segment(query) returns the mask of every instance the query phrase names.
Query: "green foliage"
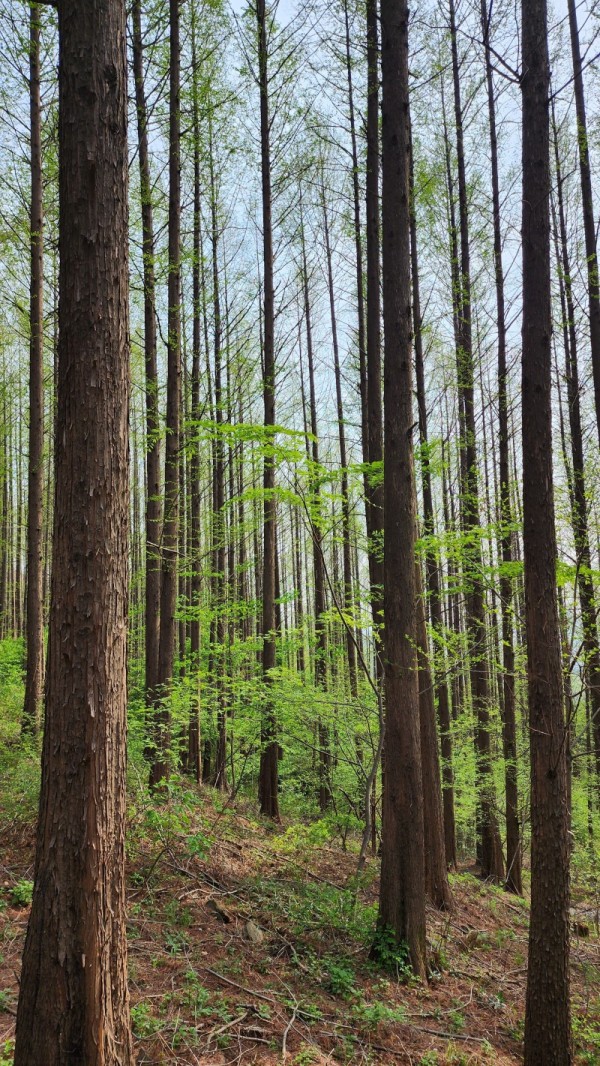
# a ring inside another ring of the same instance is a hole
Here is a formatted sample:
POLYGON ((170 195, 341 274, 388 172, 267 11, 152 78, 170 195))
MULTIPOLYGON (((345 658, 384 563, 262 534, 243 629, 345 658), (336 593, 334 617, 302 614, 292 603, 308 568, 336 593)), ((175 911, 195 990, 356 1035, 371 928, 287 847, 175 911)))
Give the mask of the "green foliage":
POLYGON ((408 1016, 406 1008, 402 1003, 393 1007, 381 1001, 377 1000, 369 1003, 362 999, 352 1007, 352 1016, 357 1025, 370 1031, 375 1030, 380 1023, 406 1023, 408 1016))
POLYGON ((136 1037, 141 1038, 145 1038, 153 1036, 163 1028, 163 1022, 155 1017, 152 1012, 151 1005, 143 1001, 132 1006, 131 1011, 131 1018, 133 1031, 136 1037))
POLYGON ((394 975, 398 981, 409 982, 413 977, 407 945, 403 942, 398 942, 395 932, 390 927, 377 925, 372 943, 371 954, 372 958, 385 971, 394 975))
POLYGON ((14 1039, 9 1039, 4 1041, 0 1050, 0 1066, 13 1066, 14 1046, 14 1039))
POLYGON ((354 970, 347 960, 329 956, 322 961, 326 976, 326 987, 333 995, 340 996, 344 998, 348 998, 355 994, 355 984, 356 976, 354 970))
POLYGON ((20 907, 27 907, 31 905, 34 886, 33 881, 25 879, 20 879, 10 890, 11 899, 14 905, 20 907))

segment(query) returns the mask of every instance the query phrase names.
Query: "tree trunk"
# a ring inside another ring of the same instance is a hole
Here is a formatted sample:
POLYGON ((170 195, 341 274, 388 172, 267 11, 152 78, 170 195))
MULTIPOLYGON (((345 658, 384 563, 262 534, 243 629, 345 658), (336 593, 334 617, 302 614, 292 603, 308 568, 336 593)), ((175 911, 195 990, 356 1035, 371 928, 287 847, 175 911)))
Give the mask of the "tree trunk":
POLYGON ((515 655, 513 639, 513 591, 510 568, 513 561, 512 542, 512 512, 510 496, 508 408, 504 279, 502 259, 502 240, 500 220, 500 199, 495 99, 489 33, 489 18, 486 0, 481 0, 481 16, 485 53, 490 135, 492 193, 498 346, 498 441, 499 449, 500 551, 503 570, 500 577, 500 588, 502 635, 502 696, 506 807, 506 886, 509 891, 522 895, 521 848, 518 801, 515 681, 515 655))
POLYGON ((192 437, 190 465, 190 552, 191 576, 190 669, 192 680, 192 703, 190 710, 188 741, 188 771, 199 783, 202 776, 200 754, 200 626, 201 574, 200 565, 201 537, 200 451, 197 436, 199 429, 194 424, 200 420, 201 312, 201 284, 200 279, 201 235, 199 92, 196 28, 196 4, 191 8, 192 61, 193 152, 194 158, 192 301, 193 299, 191 399, 192 437))
POLYGON ((522 0, 523 198, 523 353, 522 357, 524 546, 531 776, 531 902, 524 1052, 525 1066, 567 1066, 572 1062, 569 990, 569 852, 566 756, 567 741, 564 717, 561 648, 556 583, 556 543, 552 471, 550 222, 549 96, 550 78, 548 54, 546 0, 522 0))
POLYGON ((351 525, 347 452, 340 363, 334 288, 332 254, 324 182, 323 180, 322 190, 324 233, 327 264, 327 271, 334 364, 339 448, 340 452, 341 478, 342 539, 343 551, 343 596, 342 600, 346 614, 345 635, 350 692, 353 699, 358 697, 357 657, 353 623, 354 603, 351 557, 351 525))
POLYGON ((217 723, 217 740, 213 781, 214 786, 222 791, 227 791, 227 720, 225 670, 226 654, 226 577, 225 572, 226 558, 225 475, 225 455, 222 429, 224 418, 224 404, 222 380, 222 321, 218 246, 219 238, 212 121, 209 116, 209 164, 211 195, 211 242, 213 297, 215 438, 214 447, 214 505, 213 526, 215 570, 213 610, 215 614, 213 657, 213 683, 216 699, 217 723))
POLYGON ((167 378, 166 436, 160 598, 160 626, 157 689, 155 697, 155 750, 150 772, 150 786, 155 787, 169 776, 170 716, 167 702, 173 678, 176 630, 177 572, 179 517, 179 466, 181 390, 181 324, 180 247, 181 207, 180 144, 180 0, 170 0, 169 127, 168 296, 167 378))
POLYGON ((385 555, 384 560, 385 634, 386 751, 379 923, 381 932, 389 931, 398 945, 405 944, 414 973, 426 979, 424 836, 417 661, 414 642, 417 636, 415 569, 415 542, 416 528, 413 444, 409 216, 408 17, 406 0, 381 0, 382 47, 383 255, 385 462, 385 555))
POLYGON ((56 474, 53 573, 42 777, 33 900, 24 952, 17 1016, 15 1066, 134 1066, 129 1019, 125 927, 126 665, 128 565, 128 419, 129 375, 127 227, 127 84, 125 6, 124 0, 59 0, 60 79, 59 86, 60 308, 56 474))
MULTIPOLYGON (((435 526, 429 450, 420 297, 413 158, 411 137, 410 174, 410 226, 413 322, 416 376, 424 517, 423 530, 429 542, 426 558, 426 577, 432 623, 435 631, 443 642, 443 625, 439 562, 434 544, 435 526)), ((452 763, 452 744, 448 687, 443 671, 435 679, 435 691, 441 743, 442 760, 444 849, 446 863, 453 868, 457 865, 454 802, 454 779, 452 763)), ((421 642, 424 653, 428 656, 427 636, 425 630, 425 638, 421 642)), ((427 661, 428 682, 433 683, 433 674, 427 661)))
POLYGON ((574 93, 575 97, 582 205, 588 286, 590 337, 597 426, 600 439, 600 281, 598 265, 596 238, 596 225, 593 200, 582 65, 577 18, 577 0, 567 0, 574 76, 574 93))
POLYGON ((434 906, 441 910, 454 910, 454 903, 448 877, 438 745, 433 680, 430 663, 420 563, 415 563, 415 582, 417 598, 416 640, 418 659, 420 734, 424 813, 425 883, 427 894, 434 906))
POLYGON ((480 522, 474 391, 474 374, 471 317, 471 292, 468 205, 454 0, 449 1, 457 147, 460 241, 456 318, 458 326, 457 371, 461 417, 460 421, 462 470, 461 503, 463 533, 473 541, 464 550, 464 575, 466 582, 466 604, 469 645, 472 701, 476 720, 475 741, 477 776, 479 839, 479 855, 482 877, 503 880, 504 871, 501 841, 495 812, 496 802, 492 772, 489 724, 489 681, 486 650, 487 643, 481 545, 477 532, 480 522))
POLYGON ((145 649, 146 675, 145 679, 146 697, 149 706, 155 700, 158 674, 160 599, 160 551, 161 529, 160 464, 160 421, 158 400, 157 340, 155 298, 155 251, 153 213, 148 137, 148 117, 144 83, 142 31, 141 24, 141 0, 134 0, 132 7, 132 48, 138 136, 138 154, 140 178, 143 250, 144 294, 144 338, 146 417, 146 513, 145 518, 146 538, 145 649))
POLYGON ((368 461, 370 465, 366 509, 372 610, 376 645, 377 650, 377 635, 383 620, 383 551, 384 489, 380 471, 383 458, 383 428, 381 374, 380 219, 379 188, 380 160, 379 137, 379 56, 377 0, 366 0, 367 38, 367 107, 366 132, 367 140, 366 163, 366 201, 367 309, 366 332, 367 362, 367 399, 368 461))
MULTIPOLYGON (((315 372, 312 333, 312 324, 304 227, 301 204, 302 280, 308 363, 310 427, 311 434, 310 455, 311 471, 309 481, 310 530, 313 552, 315 647, 314 656, 314 681, 316 690, 325 691, 327 687, 327 632, 325 618, 325 567, 323 549, 323 508, 320 485, 320 466, 316 404, 315 372)), ((331 802, 331 757, 329 731, 328 725, 319 717, 318 727, 319 745, 319 805, 322 812, 327 810, 331 802)), ((307 451, 309 446, 306 433, 307 451)))
POLYGON ((559 228, 560 246, 559 281, 565 313, 563 334, 565 342, 567 397, 571 443, 570 497, 572 526, 576 551, 577 581, 583 629, 584 673, 589 692, 590 714, 592 724, 597 782, 600 783, 600 658, 588 518, 589 506, 586 485, 581 412, 575 307, 571 274, 563 193, 563 178, 556 129, 554 124, 554 136, 559 228))
POLYGON ((43 375, 43 191, 41 135, 40 62, 40 7, 33 3, 30 8, 30 89, 31 163, 30 248, 31 275, 30 280, 30 325, 29 428, 27 544, 26 661, 26 677, 22 727, 24 733, 38 733, 43 683, 44 653, 43 609, 43 482, 44 404, 43 375))
POLYGON ((263 389, 265 444, 263 479, 264 500, 263 509, 262 665, 264 682, 267 692, 262 724, 262 741, 259 782, 259 799, 261 812, 274 819, 279 820, 278 785, 278 747, 274 709, 268 693, 271 683, 271 673, 276 664, 275 601, 276 504, 275 497, 275 460, 269 450, 274 443, 275 409, 275 324, 273 260, 272 209, 267 20, 265 0, 257 0, 256 8, 260 103, 263 246, 263 280, 264 294, 263 389))

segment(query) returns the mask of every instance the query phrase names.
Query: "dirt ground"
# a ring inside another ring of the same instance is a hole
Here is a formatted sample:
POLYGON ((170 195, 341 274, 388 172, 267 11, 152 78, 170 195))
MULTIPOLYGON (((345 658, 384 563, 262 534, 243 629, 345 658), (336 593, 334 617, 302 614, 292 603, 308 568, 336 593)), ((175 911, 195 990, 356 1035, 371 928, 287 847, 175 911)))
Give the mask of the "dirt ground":
MULTIPOLYGON (((131 808, 128 841, 128 940, 132 1017, 139 1065, 224 1066, 287 1063, 291 1066, 386 1063, 457 1066, 482 1063, 504 1066, 521 1062, 528 918, 526 902, 480 880, 466 868, 451 878, 456 908, 448 914, 427 911, 431 977, 427 986, 410 980, 397 959, 385 970, 369 961, 370 936, 377 907, 376 860, 356 879, 356 853, 311 843, 310 831, 295 826, 274 830, 260 822, 248 807, 218 809, 208 789, 193 802, 131 808)), ((34 827, 13 822, 2 829, 0 859, 0 1066, 10 1065, 21 955, 28 914, 34 838, 34 827)), ((600 1064, 600 951, 597 896, 575 883, 573 896, 572 989, 576 1063, 600 1064)))

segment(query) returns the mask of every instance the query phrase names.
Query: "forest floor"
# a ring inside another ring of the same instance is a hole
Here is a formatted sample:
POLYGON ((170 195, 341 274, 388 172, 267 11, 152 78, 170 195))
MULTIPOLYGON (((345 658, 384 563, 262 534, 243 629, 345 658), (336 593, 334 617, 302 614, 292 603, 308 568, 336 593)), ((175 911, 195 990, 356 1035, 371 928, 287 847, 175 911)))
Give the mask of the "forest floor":
MULTIPOLYGON (((357 879, 357 852, 336 847, 310 825, 267 826, 243 800, 232 807, 210 790, 174 792, 161 806, 144 799, 130 803, 128 839, 128 943, 133 1024, 139 1065, 240 1066, 253 1063, 316 1066, 331 1064, 511 1064, 521 1062, 526 970, 528 908, 526 902, 476 878, 473 870, 463 869, 451 878, 456 908, 450 915, 428 910, 428 933, 432 974, 428 985, 409 979, 401 966, 386 972, 368 960, 377 903, 377 863, 372 858, 357 879)), ((34 827, 13 818, 7 825, 0 806, 0 1066, 11 1064, 19 969, 31 893, 34 827)), ((600 1064, 600 955, 598 899, 577 882, 574 887, 572 962, 573 1012, 577 1063, 600 1064)))

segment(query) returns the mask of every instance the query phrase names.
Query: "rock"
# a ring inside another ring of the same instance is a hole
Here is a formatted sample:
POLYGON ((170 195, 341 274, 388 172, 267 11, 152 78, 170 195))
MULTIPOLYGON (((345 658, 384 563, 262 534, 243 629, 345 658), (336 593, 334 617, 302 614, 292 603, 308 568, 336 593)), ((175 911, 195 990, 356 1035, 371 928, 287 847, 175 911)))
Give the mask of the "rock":
POLYGON ((229 924, 232 920, 230 913, 219 903, 214 899, 212 898, 207 901, 206 906, 222 921, 226 924, 229 924))
POLYGON ((248 920, 244 926, 244 937, 253 944, 261 944, 264 940, 264 934, 260 928, 251 920, 248 920))

